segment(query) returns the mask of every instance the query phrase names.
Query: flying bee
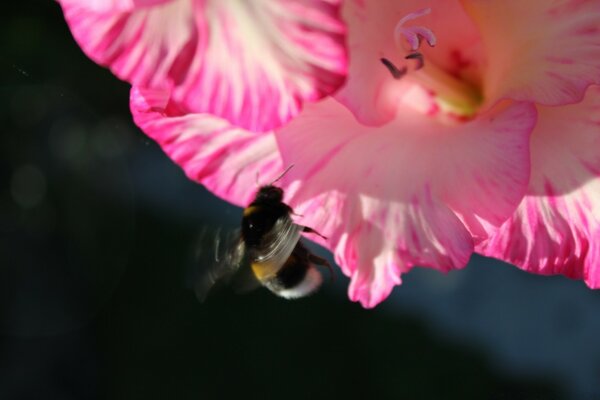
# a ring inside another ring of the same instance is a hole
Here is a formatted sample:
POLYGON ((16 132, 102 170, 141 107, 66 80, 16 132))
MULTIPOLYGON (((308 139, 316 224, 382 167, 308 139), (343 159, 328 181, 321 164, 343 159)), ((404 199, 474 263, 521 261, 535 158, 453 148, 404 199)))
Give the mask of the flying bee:
POLYGON ((303 232, 324 236, 311 228, 294 223, 291 217, 294 213, 292 208, 283 201, 284 190, 273 185, 284 176, 292 165, 270 184, 260 187, 253 201, 244 209, 240 229, 228 234, 218 233, 215 239, 215 246, 208 259, 202 260, 204 268, 194 286, 198 298, 203 301, 213 286, 222 281, 233 281, 234 286, 241 292, 262 285, 280 297, 291 299, 307 296, 318 289, 323 279, 321 272, 315 266, 326 266, 332 274, 332 268, 328 261, 311 253, 300 241, 303 232))

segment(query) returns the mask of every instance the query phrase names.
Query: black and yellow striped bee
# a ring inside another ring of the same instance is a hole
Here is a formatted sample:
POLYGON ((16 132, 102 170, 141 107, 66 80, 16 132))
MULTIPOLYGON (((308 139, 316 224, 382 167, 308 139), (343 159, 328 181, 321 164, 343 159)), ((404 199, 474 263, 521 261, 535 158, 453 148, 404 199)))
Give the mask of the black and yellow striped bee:
POLYGON ((233 280, 238 290, 243 291, 262 285, 280 297, 291 299, 307 296, 319 288, 323 280, 321 272, 317 269, 316 265, 324 266, 332 270, 328 261, 311 253, 302 243, 300 239, 303 232, 321 235, 312 228, 296 224, 291 218, 293 211, 291 207, 283 202, 283 189, 273 185, 290 169, 288 168, 281 176, 271 183, 260 187, 253 201, 244 209, 240 229, 229 234, 217 233, 215 240, 215 248, 201 262, 205 264, 194 286, 198 298, 203 301, 211 289, 217 282, 233 280))

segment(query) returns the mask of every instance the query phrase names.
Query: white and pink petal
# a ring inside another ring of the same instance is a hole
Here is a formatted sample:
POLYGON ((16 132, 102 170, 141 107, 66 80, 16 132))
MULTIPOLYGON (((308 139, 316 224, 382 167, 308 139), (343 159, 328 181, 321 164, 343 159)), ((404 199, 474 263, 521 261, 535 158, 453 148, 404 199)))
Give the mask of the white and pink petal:
POLYGON ((245 206, 250 203, 257 189, 256 182, 257 175, 264 183, 273 179, 283 171, 281 160, 273 133, 255 133, 238 128, 227 121, 209 114, 179 114, 169 108, 169 91, 150 89, 143 89, 134 87, 131 92, 130 106, 135 122, 146 134, 157 142, 169 157, 183 169, 189 178, 204 185, 214 194, 238 206, 245 206))
POLYGON ((520 101, 530 101, 545 105, 562 105, 580 101, 589 85, 600 83, 600 2, 596 0, 538 0, 516 1, 494 0, 460 0, 480 30, 486 54, 483 82, 484 96, 488 104, 494 104, 498 99, 509 98, 520 101))
POLYGON ((348 110, 335 100, 331 99, 308 107, 300 116, 276 133, 284 164, 296 165, 285 178, 288 185, 288 201, 302 217, 299 222, 314 227, 330 239, 319 242, 332 249, 343 271, 351 277, 350 297, 367 307, 373 307, 387 296, 394 285, 400 284, 400 275, 416 265, 426 266, 445 271, 465 266, 473 250, 474 240, 482 240, 510 216, 525 192, 529 175, 529 136, 536 119, 535 107, 525 103, 500 106, 489 113, 467 123, 443 123, 406 107, 400 107, 395 120, 385 125, 372 127, 359 124, 348 110))
POLYGON ((62 0, 63 11, 75 38, 88 56, 101 65, 107 66, 119 77, 139 87, 170 90, 171 100, 184 112, 214 114, 248 130, 266 131, 283 124, 299 112, 304 101, 315 101, 337 90, 344 82, 346 71, 345 26, 339 15, 340 0, 204 0, 113 0, 103 7, 81 0, 62 0))
POLYGON ((174 0, 56 0, 61 4, 63 8, 72 8, 83 7, 91 11, 100 13, 109 12, 123 12, 130 11, 137 8, 152 6, 173 1, 174 0))
POLYGON ((583 279, 591 288, 600 288, 600 88, 591 86, 582 103, 560 107, 540 107, 539 121, 532 136, 532 174, 527 195, 511 219, 502 226, 498 233, 482 244, 479 251, 486 255, 502 259, 530 272, 546 275, 562 274, 575 279, 583 279))
POLYGON ((469 232, 448 206, 433 198, 432 194, 426 190, 422 193, 415 193, 412 202, 395 202, 362 196, 350 200, 350 206, 356 208, 358 217, 345 220, 346 229, 350 228, 349 232, 342 233, 342 239, 335 248, 336 260, 339 264, 345 266, 345 271, 351 278, 349 289, 349 296, 351 300, 360 302, 365 308, 371 308, 387 298, 394 286, 401 284, 401 274, 408 272, 414 266, 431 267, 444 272, 463 267, 467 264, 473 250, 473 245, 469 232))

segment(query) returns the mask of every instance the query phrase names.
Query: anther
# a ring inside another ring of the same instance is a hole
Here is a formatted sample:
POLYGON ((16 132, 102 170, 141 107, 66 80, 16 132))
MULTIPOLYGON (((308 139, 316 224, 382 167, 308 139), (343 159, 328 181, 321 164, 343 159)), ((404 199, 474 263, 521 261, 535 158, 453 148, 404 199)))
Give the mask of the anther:
POLYGON ((414 52, 404 57, 407 59, 411 60, 413 59, 417 61, 417 65, 415 69, 418 70, 424 67, 424 58, 422 54, 418 52, 414 52))
POLYGON ((406 67, 402 67, 402 69, 400 69, 388 59, 382 57, 380 60, 382 63, 388 70, 391 74, 394 79, 398 80, 402 78, 407 72, 407 68, 406 67))

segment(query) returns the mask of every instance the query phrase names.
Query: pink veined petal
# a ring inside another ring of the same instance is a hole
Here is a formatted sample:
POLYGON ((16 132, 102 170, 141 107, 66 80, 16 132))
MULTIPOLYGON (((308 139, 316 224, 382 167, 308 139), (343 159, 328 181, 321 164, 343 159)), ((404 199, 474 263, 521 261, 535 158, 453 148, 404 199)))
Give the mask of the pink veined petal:
POLYGON ((288 125, 275 133, 285 165, 296 165, 286 176, 289 201, 297 213, 304 216, 298 222, 319 229, 329 240, 319 242, 332 249, 343 271, 351 277, 350 298, 370 308, 384 299, 395 285, 400 284, 400 275, 416 265, 427 266, 445 271, 466 265, 473 248, 473 236, 483 238, 512 214, 526 190, 529 173, 529 136, 536 119, 535 107, 525 103, 499 106, 492 111, 464 124, 446 125, 406 107, 400 107, 396 120, 379 127, 362 126, 344 106, 332 99, 307 107, 303 113, 288 125))
POLYGON ((531 101, 545 105, 560 105, 580 101, 589 85, 600 82, 600 2, 596 0, 538 0, 516 1, 494 0, 461 0, 480 29, 485 45, 487 60, 483 86, 487 103, 492 104, 500 98, 509 98, 521 101, 531 101))
MULTIPOLYGON (((375 1, 345 1, 343 14, 348 26, 348 46, 351 54, 349 68, 349 78, 345 86, 336 94, 336 98, 350 108, 358 120, 367 125, 380 125, 390 121, 395 117, 397 105, 389 96, 388 90, 393 78, 380 61, 383 56, 399 67, 406 66, 414 68, 416 60, 404 60, 407 53, 397 46, 395 36, 396 25, 405 17, 425 8, 431 8, 431 14, 424 14, 413 20, 405 20, 403 27, 419 26, 431 29, 437 38, 436 48, 421 47, 419 51, 424 55, 426 63, 431 63, 450 74, 475 84, 479 83, 479 75, 481 56, 480 40, 477 28, 458 1, 410 0, 401 1, 389 0, 375 1)), ((428 32, 421 32, 426 38, 428 32)))
POLYGON ((151 7, 137 7, 127 12, 111 11, 98 12, 72 0, 62 1, 65 16, 75 38, 88 56, 101 65, 109 66, 117 76, 139 87, 171 90, 171 102, 187 113, 210 113, 225 119, 236 125, 252 131, 267 131, 286 122, 300 111, 304 101, 315 101, 335 91, 343 83, 346 71, 345 26, 339 16, 339 0, 175 0, 151 7))
POLYGON ((600 288, 600 88, 591 86, 582 103, 560 107, 540 107, 539 121, 532 136, 532 175, 527 195, 512 218, 503 225, 500 231, 478 249, 484 254, 503 259, 527 271, 547 275, 562 274, 575 279, 583 279, 591 288, 600 288))
POLYGON ((95 12, 123 12, 130 11, 137 8, 152 6, 164 3, 175 1, 176 0, 57 0, 64 8, 78 7, 82 7, 95 12))
POLYGON ((259 134, 243 130, 232 125, 227 121, 209 114, 194 114, 178 115, 169 111, 169 95, 166 91, 133 87, 131 93, 130 104, 135 123, 149 136, 156 141, 173 161, 182 167, 189 178, 204 185, 216 195, 238 206, 247 206, 257 191, 256 176, 263 182, 268 182, 280 174, 283 169, 273 133, 259 134))

